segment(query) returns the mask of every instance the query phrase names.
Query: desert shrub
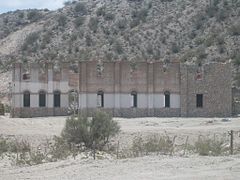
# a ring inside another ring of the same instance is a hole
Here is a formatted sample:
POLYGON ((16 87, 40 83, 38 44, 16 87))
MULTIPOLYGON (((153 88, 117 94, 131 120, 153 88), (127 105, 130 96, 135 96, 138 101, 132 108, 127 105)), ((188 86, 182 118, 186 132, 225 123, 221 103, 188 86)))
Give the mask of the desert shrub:
POLYGON ((224 21, 227 17, 228 14, 227 11, 223 10, 225 9, 220 9, 217 14, 216 19, 217 17, 217 21, 222 22, 220 21, 224 21))
POLYGON ((240 22, 234 24, 230 27, 229 31, 231 35, 235 36, 239 36, 240 34, 240 22))
POLYGON ((71 117, 67 119, 64 129, 62 133, 62 137, 69 143, 79 144, 83 143, 86 147, 91 149, 95 147, 97 149, 101 149, 109 142, 109 138, 116 135, 119 131, 119 127, 117 123, 118 122, 113 121, 111 116, 104 112, 98 111, 93 115, 92 119, 86 117, 80 116, 76 117, 72 116, 71 117))
POLYGON ((140 23, 139 19, 133 19, 130 23, 130 27, 133 28, 139 25, 140 23))
POLYGON ((24 18, 24 12, 19 12, 18 16, 20 19, 24 18))
POLYGON ((93 45, 93 41, 92 38, 90 34, 86 34, 85 39, 86 45, 88 46, 92 46, 93 45))
POLYGON ((222 155, 227 150, 224 146, 224 141, 222 140, 216 140, 208 138, 199 138, 197 142, 195 144, 195 148, 197 153, 202 156, 210 156, 208 155, 217 156, 222 155))
POLYGON ((141 137, 135 137, 132 143, 131 152, 132 150, 133 156, 134 157, 138 157, 143 155, 145 150, 144 151, 144 147, 143 138, 141 137))
POLYGON ((114 14, 110 13, 106 13, 104 17, 104 18, 106 21, 110 21, 114 20, 115 16, 114 14))
POLYGON ((52 32, 51 31, 47 31, 42 37, 41 48, 44 49, 45 48, 47 44, 49 44, 51 40, 52 32))
POLYGON ((84 3, 80 2, 76 4, 74 10, 75 12, 81 15, 86 15, 87 13, 87 9, 84 3))
POLYGON ((39 33, 37 32, 35 32, 30 34, 26 37, 25 41, 22 46, 22 50, 24 51, 28 49, 29 47, 33 48, 32 47, 37 44, 37 41, 39 37, 39 33))
POLYGON ((210 5, 212 6, 208 6, 206 9, 206 13, 210 18, 214 17, 217 13, 218 11, 218 7, 216 6, 210 5))
POLYGON ((34 22, 38 20, 42 17, 42 14, 37 10, 31 10, 27 15, 28 20, 31 20, 29 21, 34 22))
POLYGON ((172 52, 174 53, 178 53, 180 50, 179 46, 175 43, 172 43, 172 52))
POLYGON ((136 19, 135 20, 137 19, 139 21, 145 22, 148 15, 148 9, 142 8, 144 9, 136 10, 132 11, 132 19, 136 19))
POLYGON ((116 24, 117 24, 117 27, 121 30, 123 30, 127 28, 127 20, 125 19, 122 19, 118 20, 116 24))
POLYGON ((99 8, 98 8, 96 12, 97 16, 105 16, 106 12, 106 8, 107 7, 103 6, 99 8))
POLYGON ((29 162, 30 165, 35 165, 42 164, 45 159, 46 158, 44 154, 38 151, 36 152, 32 152, 30 153, 29 162))
POLYGON ((0 155, 1 155, 6 152, 8 151, 8 145, 6 139, 0 137, 0 155))
POLYGON ((233 56, 233 61, 234 65, 239 66, 240 66, 240 53, 238 53, 233 56))
POLYGON ((118 54, 122 54, 124 50, 122 45, 117 39, 113 45, 113 48, 116 53, 118 54))
POLYGON ((77 17, 74 21, 75 27, 78 27, 83 25, 85 21, 85 17, 81 16, 79 17, 77 17))
POLYGON ((150 154, 150 153, 165 154, 170 154, 172 153, 173 145, 173 141, 169 139, 171 138, 169 136, 153 135, 152 135, 143 140, 143 138, 138 136, 134 138, 132 144, 131 149, 132 155, 133 157, 137 157, 150 154))
POLYGON ((65 15, 61 15, 57 18, 58 26, 64 27, 67 23, 67 17, 65 15))
POLYGON ((200 60, 202 60, 206 58, 208 54, 206 53, 205 48, 204 46, 200 46, 200 47, 196 49, 195 53, 196 57, 200 60))
POLYGON ((71 150, 70 146, 67 142, 66 139, 62 138, 63 137, 54 136, 54 141, 52 146, 51 146, 49 154, 51 155, 51 161, 55 161, 59 159, 64 159, 70 155, 71 154, 71 150))
POLYGON ((92 30, 95 34, 97 32, 98 26, 99 21, 98 20, 96 17, 91 17, 88 24, 89 29, 92 30))

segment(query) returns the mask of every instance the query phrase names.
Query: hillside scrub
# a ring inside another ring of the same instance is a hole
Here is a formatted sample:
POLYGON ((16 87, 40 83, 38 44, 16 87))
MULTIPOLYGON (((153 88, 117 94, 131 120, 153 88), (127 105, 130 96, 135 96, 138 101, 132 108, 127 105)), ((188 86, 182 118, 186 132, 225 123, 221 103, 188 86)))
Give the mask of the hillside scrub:
POLYGON ((86 147, 91 149, 95 148, 101 150, 108 143, 110 138, 116 135, 120 130, 120 128, 117 122, 113 121, 112 117, 106 113, 104 112, 99 111, 94 114, 92 118, 85 117, 80 115, 81 116, 72 116, 67 119, 66 122, 64 129, 62 132, 62 136, 69 144, 73 143, 74 144, 81 144, 83 143, 86 147))

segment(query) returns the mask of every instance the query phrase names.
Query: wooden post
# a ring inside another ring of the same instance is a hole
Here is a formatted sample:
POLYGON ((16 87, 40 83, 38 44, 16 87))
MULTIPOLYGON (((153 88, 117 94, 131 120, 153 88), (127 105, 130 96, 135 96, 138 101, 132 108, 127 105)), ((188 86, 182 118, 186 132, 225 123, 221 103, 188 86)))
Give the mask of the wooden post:
POLYGON ((185 142, 184 151, 183 155, 185 156, 186 151, 188 143, 189 136, 188 135, 185 142))
POLYGON ((118 140, 117 149, 117 160, 119 157, 119 142, 118 140))
POLYGON ((230 154, 233 155, 233 135, 234 131, 232 129, 230 132, 230 154))
POLYGON ((94 161, 96 157, 95 158, 96 150, 96 144, 94 140, 93 145, 93 155, 94 161))
POLYGON ((176 137, 177 138, 176 134, 173 138, 172 144, 172 148, 170 154, 172 156, 174 152, 175 142, 176 137))

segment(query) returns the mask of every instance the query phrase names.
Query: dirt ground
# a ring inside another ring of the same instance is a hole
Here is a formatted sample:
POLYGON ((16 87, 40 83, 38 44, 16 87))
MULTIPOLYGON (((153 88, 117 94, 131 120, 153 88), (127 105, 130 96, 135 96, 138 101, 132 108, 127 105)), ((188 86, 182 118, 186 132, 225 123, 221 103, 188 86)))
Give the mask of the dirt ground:
MULTIPOLYGON (((154 155, 136 158, 123 159, 119 160, 110 156, 100 160, 94 160, 90 158, 85 159, 78 155, 76 159, 70 158, 66 160, 33 166, 26 166, 22 167, 12 166, 9 161, 0 159, 0 178, 5 180, 12 179, 85 179, 93 180, 94 179, 112 180, 155 179, 233 179, 240 179, 240 155, 212 157, 206 157, 190 154, 182 157, 178 154, 172 156, 154 155)), ((220 118, 141 118, 131 119, 115 118, 119 123, 121 127, 121 133, 114 140, 119 141, 121 147, 127 146, 135 136, 147 136, 153 134, 166 134, 172 137, 176 135, 176 144, 184 143, 188 135, 190 143, 197 139, 199 135, 210 136, 223 136, 227 139, 229 138, 228 134, 229 130, 240 131, 240 118, 229 118, 226 123, 220 118)), ((12 137, 26 139, 34 145, 36 145, 55 135, 60 135, 62 129, 65 123, 66 117, 56 117, 24 119, 13 119, 6 116, 0 116, 0 135, 8 137, 12 137)), ((240 143, 239 133, 236 133, 234 137, 235 143, 240 143)))

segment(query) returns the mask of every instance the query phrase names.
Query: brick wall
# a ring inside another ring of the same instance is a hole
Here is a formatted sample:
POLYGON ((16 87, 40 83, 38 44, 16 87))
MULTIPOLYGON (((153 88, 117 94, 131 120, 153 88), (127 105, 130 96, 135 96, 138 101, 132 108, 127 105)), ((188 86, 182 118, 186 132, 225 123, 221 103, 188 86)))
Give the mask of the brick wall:
POLYGON ((181 115, 182 116, 190 117, 195 116, 195 117, 202 116, 206 117, 211 116, 231 116, 232 112, 232 96, 231 79, 232 75, 231 70, 231 63, 224 64, 220 63, 210 63, 212 64, 207 64, 200 67, 196 65, 187 65, 181 64, 181 115), (196 106, 196 94, 203 94, 203 108, 197 108, 196 106), (199 79, 199 73, 202 74, 199 79))

